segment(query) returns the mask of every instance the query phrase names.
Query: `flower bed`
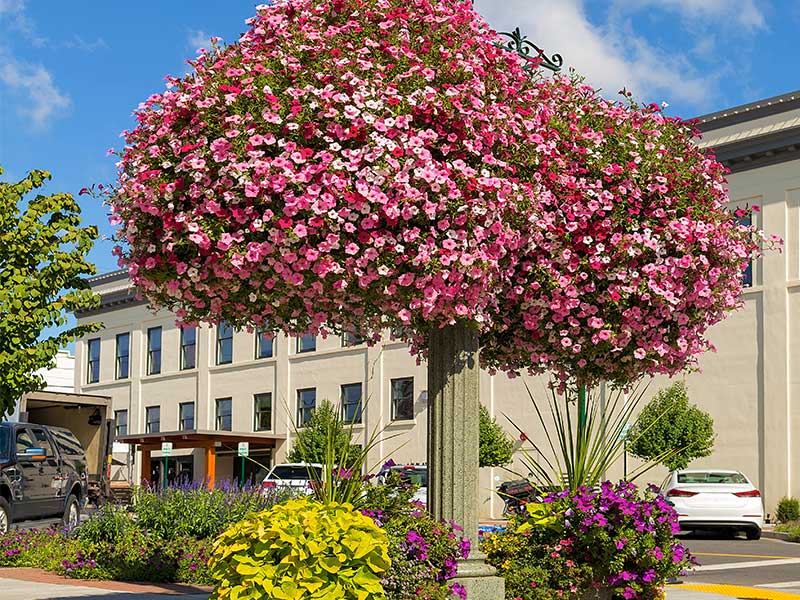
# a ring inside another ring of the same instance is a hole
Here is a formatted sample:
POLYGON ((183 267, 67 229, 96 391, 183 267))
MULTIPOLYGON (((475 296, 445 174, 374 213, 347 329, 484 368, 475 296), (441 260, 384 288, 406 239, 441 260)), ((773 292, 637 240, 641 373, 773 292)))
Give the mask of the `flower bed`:
POLYGON ((613 484, 605 481, 597 491, 585 488, 546 495, 541 503, 528 505, 528 516, 512 518, 507 530, 488 537, 482 546, 490 561, 506 579, 506 598, 520 600, 542 600, 562 597, 579 598, 593 590, 610 588, 617 598, 653 600, 661 597, 666 580, 680 574, 694 562, 685 547, 675 540, 674 535, 678 530, 676 513, 654 489, 640 491, 631 483, 613 484))

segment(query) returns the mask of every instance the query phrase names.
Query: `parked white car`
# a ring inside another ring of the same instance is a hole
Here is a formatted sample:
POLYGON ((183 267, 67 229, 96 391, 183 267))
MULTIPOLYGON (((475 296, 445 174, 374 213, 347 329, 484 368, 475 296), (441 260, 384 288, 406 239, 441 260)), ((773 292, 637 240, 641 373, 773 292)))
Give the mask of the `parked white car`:
POLYGON ((323 466, 317 463, 288 463, 275 465, 266 476, 262 483, 262 489, 266 490, 275 489, 289 489, 299 494, 309 495, 313 492, 312 481, 321 481, 322 478, 323 466))
POLYGON ((662 493, 677 511, 681 529, 686 531, 720 529, 735 531, 744 531, 748 540, 759 540, 764 521, 764 508, 760 492, 745 475, 738 471, 710 469, 708 470, 682 470, 671 473, 661 488, 662 493))
POLYGON ((427 465, 415 465, 395 465, 383 468, 379 474, 379 481, 382 481, 386 474, 390 470, 397 473, 403 480, 412 484, 418 486, 411 500, 418 502, 427 508, 427 494, 428 478, 427 465))

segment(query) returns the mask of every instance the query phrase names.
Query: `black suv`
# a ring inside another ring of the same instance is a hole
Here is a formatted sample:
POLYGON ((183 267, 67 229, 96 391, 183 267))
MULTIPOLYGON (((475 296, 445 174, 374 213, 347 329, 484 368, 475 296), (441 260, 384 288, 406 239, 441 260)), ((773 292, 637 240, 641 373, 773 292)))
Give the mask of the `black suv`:
POLYGON ((65 525, 73 527, 79 523, 81 509, 87 496, 87 485, 86 456, 80 443, 72 432, 66 429, 27 423, 2 422, 0 426, 0 534, 7 532, 12 522, 50 518, 61 516, 65 525))

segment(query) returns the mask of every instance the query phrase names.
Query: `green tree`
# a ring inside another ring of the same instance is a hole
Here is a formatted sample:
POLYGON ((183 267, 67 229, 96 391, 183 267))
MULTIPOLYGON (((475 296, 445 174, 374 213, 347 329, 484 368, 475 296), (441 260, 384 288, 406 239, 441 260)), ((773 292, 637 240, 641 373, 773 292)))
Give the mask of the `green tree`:
POLYGON ((287 456, 288 462, 326 463, 326 457, 333 455, 337 462, 343 462, 349 467, 350 460, 356 456, 357 449, 351 446, 351 432, 340 416, 336 407, 329 400, 324 400, 312 413, 311 417, 306 425, 298 429, 294 444, 287 456), (345 457, 344 462, 340 457, 345 457))
POLYGON ((685 469, 693 459, 710 455, 713 447, 715 437, 712 417, 689 402, 687 391, 684 382, 676 382, 668 388, 662 390, 645 405, 629 433, 628 449, 633 455, 646 460, 652 460, 669 453, 661 462, 670 470, 685 469))
POLYGON ((481 404, 479 418, 479 467, 493 467, 506 465, 511 462, 513 453, 513 442, 507 435, 485 407, 481 404))
POLYGON ((42 388, 43 381, 36 371, 53 365, 56 353, 69 342, 99 329, 100 324, 87 324, 65 329, 68 312, 96 306, 99 301, 83 276, 94 274, 95 269, 86 256, 98 234, 96 227, 80 227, 80 207, 70 194, 37 195, 26 203, 23 198, 33 190, 42 187, 51 176, 48 172, 35 170, 19 183, 0 182, 0 416, 9 414, 22 394, 42 388), (48 336, 46 330, 57 331, 48 336))

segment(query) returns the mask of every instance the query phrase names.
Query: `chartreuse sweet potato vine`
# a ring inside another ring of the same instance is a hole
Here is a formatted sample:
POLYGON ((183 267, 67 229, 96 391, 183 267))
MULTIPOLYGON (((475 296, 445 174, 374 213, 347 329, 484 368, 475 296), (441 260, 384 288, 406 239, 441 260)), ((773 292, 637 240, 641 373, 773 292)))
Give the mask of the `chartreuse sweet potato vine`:
POLYGON ((330 600, 386 600, 380 579, 390 566, 387 535, 372 519, 355 511, 351 505, 331 503, 325 504, 305 498, 288 501, 269 510, 252 514, 223 533, 216 541, 209 567, 216 585, 211 600, 255 600, 265 598, 284 600, 307 598, 330 600))

